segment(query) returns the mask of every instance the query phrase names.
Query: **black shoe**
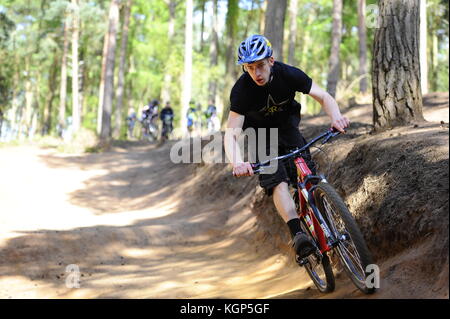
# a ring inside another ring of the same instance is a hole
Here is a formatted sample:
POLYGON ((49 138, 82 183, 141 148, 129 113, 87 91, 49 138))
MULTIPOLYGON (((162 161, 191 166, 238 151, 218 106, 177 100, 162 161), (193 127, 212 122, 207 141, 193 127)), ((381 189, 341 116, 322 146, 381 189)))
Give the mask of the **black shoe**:
POLYGON ((315 245, 307 235, 303 232, 298 232, 295 236, 293 240, 293 243, 294 249, 296 253, 301 259, 306 257, 315 252, 316 250, 317 249, 315 245))

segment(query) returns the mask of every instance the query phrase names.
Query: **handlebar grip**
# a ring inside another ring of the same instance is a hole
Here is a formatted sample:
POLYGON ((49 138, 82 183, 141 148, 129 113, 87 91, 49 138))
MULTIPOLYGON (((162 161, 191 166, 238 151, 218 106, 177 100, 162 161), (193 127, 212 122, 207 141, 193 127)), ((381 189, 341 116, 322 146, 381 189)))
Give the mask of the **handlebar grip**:
MULTIPOLYGON (((260 163, 250 163, 251 166, 254 174, 259 174, 262 170, 260 163)), ((236 176, 233 171, 233 176, 236 177, 236 176)))
POLYGON ((261 164, 259 163, 251 163, 251 168, 252 166, 253 172, 254 174, 258 174, 262 172, 261 164))
MULTIPOLYGON (((342 133, 334 127, 331 127, 329 130, 330 132, 334 134, 334 136, 336 136, 342 133)), ((347 131, 345 128, 344 130, 345 134, 347 131)))

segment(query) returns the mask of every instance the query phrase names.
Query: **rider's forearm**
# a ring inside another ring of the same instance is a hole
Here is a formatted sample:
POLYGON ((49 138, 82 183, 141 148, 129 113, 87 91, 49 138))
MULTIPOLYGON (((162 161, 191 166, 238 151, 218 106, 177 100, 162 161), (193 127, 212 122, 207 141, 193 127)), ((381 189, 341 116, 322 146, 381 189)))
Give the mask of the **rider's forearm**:
POLYGON ((322 107, 326 113, 331 119, 335 119, 340 117, 341 116, 342 116, 338 105, 336 101, 331 95, 327 94, 325 94, 322 100, 322 107))
POLYGON ((238 163, 242 163, 243 161, 240 150, 237 140, 239 135, 236 129, 233 129, 227 128, 225 132, 224 141, 224 146, 226 155, 230 163, 234 165, 238 163))

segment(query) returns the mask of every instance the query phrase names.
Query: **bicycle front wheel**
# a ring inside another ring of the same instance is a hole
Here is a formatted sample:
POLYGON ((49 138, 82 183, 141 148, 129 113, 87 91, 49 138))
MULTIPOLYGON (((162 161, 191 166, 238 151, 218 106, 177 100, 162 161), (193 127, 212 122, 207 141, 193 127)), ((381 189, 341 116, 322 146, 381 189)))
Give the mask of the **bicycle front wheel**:
POLYGON ((375 292, 375 288, 367 285, 366 280, 369 274, 367 270, 369 265, 373 265, 372 257, 361 232, 356 222, 341 197, 331 185, 327 183, 321 182, 314 191, 314 197, 316 205, 328 223, 332 231, 339 241, 336 247, 337 253, 342 264, 346 272, 356 287, 366 294, 370 294, 375 292))
MULTIPOLYGON (((320 292, 324 293, 328 293, 334 291, 335 287, 335 280, 331 264, 329 258, 325 252, 321 257, 313 253, 307 257, 308 262, 304 266, 309 276, 316 286, 320 292)), ((314 241, 313 237, 311 235, 309 228, 305 225, 303 219, 301 222, 301 227, 304 232, 308 234, 311 240, 314 241)))

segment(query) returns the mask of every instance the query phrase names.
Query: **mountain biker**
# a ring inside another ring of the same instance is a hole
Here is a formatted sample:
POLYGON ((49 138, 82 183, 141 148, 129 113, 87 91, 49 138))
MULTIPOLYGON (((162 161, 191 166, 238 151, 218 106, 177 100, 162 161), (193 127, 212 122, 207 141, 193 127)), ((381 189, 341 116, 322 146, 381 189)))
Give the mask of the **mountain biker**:
POLYGON ((205 112, 208 118, 212 117, 211 116, 216 114, 217 112, 217 107, 211 102, 213 101, 211 101, 208 106, 206 111, 205 112))
POLYGON ((158 105, 159 103, 157 99, 153 99, 152 101, 148 103, 148 107, 145 107, 143 111, 143 119, 147 119, 147 118, 152 122, 158 115, 158 105))
POLYGON ((127 117, 128 130, 128 134, 130 138, 133 138, 134 136, 134 129, 137 118, 134 108, 130 108, 129 111, 129 113, 127 117))
POLYGON ((166 102, 166 103, 165 107, 161 110, 160 117, 161 122, 162 120, 162 137, 167 138, 170 133, 172 132, 173 128, 173 123, 174 113, 172 108, 171 107, 170 102, 166 102))
MULTIPOLYGON (((256 130, 263 128, 269 133, 269 128, 278 128, 278 155, 287 154, 291 149, 305 145, 306 141, 299 131, 301 105, 295 101, 295 93, 299 92, 309 95, 319 102, 331 120, 331 126, 342 132, 349 124, 349 120, 341 114, 337 102, 325 91, 313 82, 311 78, 300 69, 274 60, 272 47, 267 38, 261 35, 252 35, 240 44, 238 50, 238 64, 242 66, 244 72, 236 82, 230 93, 230 110, 227 125, 231 130, 226 130, 224 147, 228 158, 232 164, 234 176, 250 176, 254 174, 250 162, 244 162, 238 147, 237 140, 242 130, 250 127, 256 130)), ((289 184, 296 186, 297 180, 296 168, 292 161, 287 161, 278 165, 275 174, 259 174, 259 181, 268 196, 273 195, 273 199, 276 209, 287 225, 290 231, 295 252, 301 258, 305 258, 317 249, 301 228, 294 201, 289 191, 289 184)), ((311 161, 309 151, 304 158, 314 173, 314 165, 311 161)))
POLYGON ((205 114, 207 121, 207 128, 209 133, 214 132, 218 130, 219 128, 219 123, 220 125, 217 115, 217 108, 213 103, 211 100, 205 112, 205 114))
POLYGON ((195 131, 196 129, 197 133, 201 135, 203 127, 205 127, 206 123, 206 118, 204 112, 202 111, 202 107, 200 103, 197 103, 196 107, 194 108, 196 109, 194 123, 195 131))
POLYGON ((143 129, 143 136, 148 137, 146 136, 152 135, 155 139, 155 131, 157 130, 157 126, 154 122, 155 120, 158 116, 158 105, 159 103, 157 99, 154 99, 142 108, 142 116, 141 121, 143 129))
POLYGON ((196 126, 197 118, 198 118, 197 113, 197 108, 196 110, 195 105, 191 100, 190 105, 186 115, 187 119, 187 128, 189 133, 193 133, 192 132, 196 126))

